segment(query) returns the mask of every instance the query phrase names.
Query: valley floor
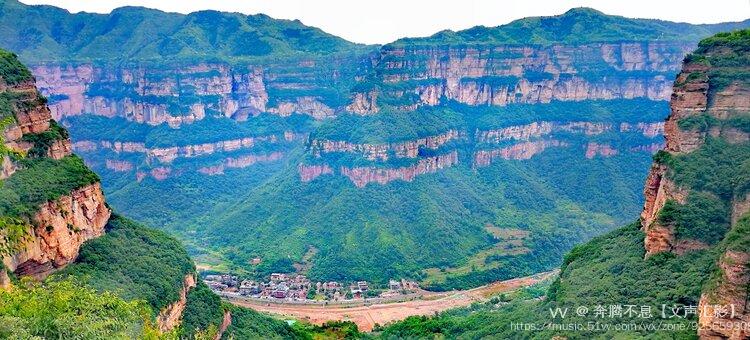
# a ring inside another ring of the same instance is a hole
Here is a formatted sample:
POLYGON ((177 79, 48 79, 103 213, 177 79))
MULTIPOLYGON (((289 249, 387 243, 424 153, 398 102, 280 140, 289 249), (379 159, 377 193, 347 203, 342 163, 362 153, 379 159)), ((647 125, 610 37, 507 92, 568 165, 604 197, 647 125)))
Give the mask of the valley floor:
POLYGON ((388 303, 368 304, 364 301, 356 303, 320 305, 298 304, 287 302, 282 303, 252 299, 234 295, 223 295, 225 299, 238 306, 249 307, 258 311, 294 318, 315 324, 322 324, 328 321, 335 321, 339 320, 352 321, 363 331, 372 331, 376 324, 383 325, 412 316, 429 316, 449 309, 468 306, 475 302, 485 301, 494 295, 508 292, 532 285, 551 278, 558 274, 556 270, 525 277, 496 282, 468 290, 445 292, 435 292, 423 291, 420 296, 411 301, 388 303))

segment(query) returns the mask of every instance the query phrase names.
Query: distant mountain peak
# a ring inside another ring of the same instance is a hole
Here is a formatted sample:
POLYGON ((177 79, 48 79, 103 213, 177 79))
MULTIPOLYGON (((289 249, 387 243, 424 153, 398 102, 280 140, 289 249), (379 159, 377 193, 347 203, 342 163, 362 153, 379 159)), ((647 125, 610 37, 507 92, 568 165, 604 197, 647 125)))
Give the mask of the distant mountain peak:
POLYGON ((595 9, 588 7, 576 7, 570 9, 563 14, 561 15, 564 16, 578 16, 587 15, 606 16, 608 15, 604 13, 595 9))
POLYGON ((663 41, 696 41, 719 32, 750 27, 750 21, 702 25, 697 25, 653 19, 639 19, 607 14, 589 7, 575 7, 562 14, 553 16, 527 17, 515 20, 507 24, 493 27, 477 26, 462 31, 441 31, 429 37, 423 38, 406 38, 395 41, 392 45, 414 44, 418 45, 441 44, 525 44, 546 45, 562 43, 567 44, 575 44, 605 42, 642 41, 658 40, 663 41))

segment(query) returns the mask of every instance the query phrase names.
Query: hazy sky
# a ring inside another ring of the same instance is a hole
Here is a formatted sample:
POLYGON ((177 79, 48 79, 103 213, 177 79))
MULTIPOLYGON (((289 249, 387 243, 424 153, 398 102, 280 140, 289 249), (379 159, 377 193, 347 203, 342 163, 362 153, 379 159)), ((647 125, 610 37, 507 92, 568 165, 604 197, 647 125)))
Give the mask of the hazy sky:
POLYGON ((301 20, 304 24, 318 27, 328 32, 355 42, 366 43, 386 43, 402 37, 427 36, 444 29, 458 30, 478 25, 497 26, 522 17, 560 14, 573 7, 591 7, 606 13, 641 18, 655 18, 681 22, 700 23, 714 23, 726 21, 738 21, 750 18, 750 0, 546 0, 366 0, 193 0, 20 0, 28 4, 48 4, 65 8, 72 12, 84 11, 106 13, 115 8, 128 5, 155 8, 167 11, 186 13, 207 9, 240 12, 247 14, 264 13, 276 18, 301 20))

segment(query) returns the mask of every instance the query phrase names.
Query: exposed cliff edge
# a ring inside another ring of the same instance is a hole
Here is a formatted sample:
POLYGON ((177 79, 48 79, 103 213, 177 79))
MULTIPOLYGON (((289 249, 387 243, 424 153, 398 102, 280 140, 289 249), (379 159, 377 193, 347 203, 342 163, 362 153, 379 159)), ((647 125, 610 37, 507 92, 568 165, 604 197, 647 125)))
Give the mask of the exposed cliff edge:
POLYGON ((645 234, 646 257, 662 252, 684 253, 713 246, 718 246, 721 254, 717 262, 716 271, 702 291, 699 304, 699 335, 705 339, 743 339, 750 336, 744 328, 735 326, 750 321, 747 303, 750 280, 750 259, 748 217, 743 218, 749 210, 746 178, 741 178, 740 162, 748 160, 742 150, 747 150, 750 103, 750 63, 747 59, 750 48, 750 30, 717 35, 701 42, 698 49, 686 58, 683 69, 676 78, 670 106, 672 111, 665 124, 666 148, 657 155, 649 175, 644 192, 646 200, 641 217, 641 224, 645 234), (710 229, 694 232, 689 228, 700 228, 703 216, 711 216, 710 229), (704 166, 703 181, 692 180, 696 167, 704 166), (725 191, 703 183, 719 183, 729 182, 725 191), (720 162, 731 164, 731 172, 722 172, 720 162), (714 145, 720 145, 720 155, 715 150, 714 145), (704 168, 712 163, 713 169, 704 168))
POLYGON ((646 201, 641 217, 642 225, 646 233, 646 248, 648 254, 673 250, 679 253, 697 245, 689 240, 675 241, 674 230, 658 218, 667 201, 673 200, 684 205, 688 198, 688 188, 681 188, 671 178, 667 158, 691 153, 699 149, 705 142, 707 138, 723 140, 730 144, 746 143, 748 139, 748 132, 737 126, 737 122, 744 120, 750 107, 750 86, 742 75, 750 66, 744 64, 727 66, 725 60, 740 52, 729 50, 724 46, 702 47, 697 52, 686 58, 685 65, 675 81, 674 91, 670 104, 671 112, 664 125, 666 143, 665 154, 657 159, 650 171, 644 192, 646 201))
POLYGON ((196 286, 196 279, 195 274, 191 273, 184 277, 182 289, 180 291, 178 300, 172 303, 160 311, 159 315, 157 317, 157 325, 159 330, 163 332, 167 332, 179 326, 181 319, 187 303, 187 296, 190 290, 196 286))
MULTIPOLYGON (((100 236, 110 215, 110 210, 105 205, 103 194, 99 183, 86 178, 96 178, 84 169, 69 180, 80 185, 71 187, 62 185, 72 191, 47 193, 51 199, 45 202, 37 197, 38 193, 22 193, 32 198, 20 198, 16 201, 3 202, 3 214, 10 214, 11 221, 18 221, 4 225, 7 230, 0 229, 0 233, 10 235, 13 224, 25 226, 27 235, 15 240, 15 245, 8 248, 17 250, 4 253, 3 260, 6 267, 17 274, 43 277, 75 260, 81 245, 87 240, 100 236), (16 211, 25 204, 33 206, 31 210, 20 213, 16 211)), ((66 131, 52 120, 46 101, 37 91, 30 73, 16 60, 14 55, 2 51, 2 57, 6 68, 0 81, 0 88, 3 98, 2 132, 0 150, 3 166, 1 179, 11 181, 9 189, 46 191, 51 189, 43 186, 34 189, 35 184, 22 183, 33 179, 14 179, 14 174, 20 171, 24 173, 16 175, 25 178, 26 169, 46 167, 51 177, 58 167, 57 163, 44 163, 45 157, 60 162, 59 168, 72 163, 62 159, 71 155, 71 144, 66 131)))
MULTIPOLYGON (((503 106, 515 103, 531 104, 558 101, 603 100, 618 98, 648 98, 654 100, 665 100, 669 98, 673 72, 679 70, 682 57, 693 49, 700 38, 723 30, 720 26, 705 26, 683 31, 677 27, 666 28, 663 22, 607 16, 597 10, 578 8, 557 16, 537 18, 525 18, 497 27, 476 27, 458 32, 442 31, 430 37, 402 39, 382 47, 375 61, 375 72, 356 88, 348 111, 362 115, 379 113, 385 107, 410 111, 422 106, 432 106, 451 101, 472 105, 492 105, 503 106)), ((747 23, 737 23, 724 29, 740 28, 747 23)))
POLYGON ((231 324, 232 322, 232 316, 230 311, 225 311, 224 314, 221 325, 220 325, 217 333, 215 337, 214 336, 214 340, 220 340, 227 329, 231 324))
POLYGON ((451 100, 470 105, 493 105, 504 106, 515 103, 531 104, 558 101, 602 100, 622 98, 648 98, 654 100, 667 100, 670 94, 670 78, 667 74, 678 69, 680 58, 692 49, 694 44, 686 42, 662 43, 654 42, 648 43, 625 42, 618 44, 557 45, 551 47, 537 46, 492 45, 475 47, 455 46, 387 46, 382 49, 377 67, 383 95, 379 96, 373 91, 355 93, 353 100, 347 109, 358 114, 373 114, 378 112, 378 100, 388 102, 389 98, 398 98, 401 102, 395 106, 402 110, 413 110, 422 105, 433 106, 451 100), (611 72, 611 76, 604 78, 597 77, 596 72, 611 72), (601 65, 586 64, 592 60, 601 60, 601 65))
POLYGON ((409 166, 389 169, 385 169, 370 167, 342 167, 340 171, 342 175, 347 177, 358 187, 363 187, 372 182, 382 184, 386 184, 394 180, 413 181, 417 176, 429 173, 433 173, 441 169, 450 167, 458 163, 458 155, 456 151, 446 154, 424 158, 419 160, 416 164, 409 166))
MULTIPOLYGON (((160 331, 167 332, 178 326, 187 302, 187 294, 196 284, 195 267, 181 244, 168 236, 114 217, 106 203, 99 179, 78 157, 72 154, 72 147, 67 131, 53 120, 45 99, 37 92, 31 73, 10 53, 0 50, 0 148, 2 162, 0 208, 0 289, 11 285, 7 270, 16 276, 30 276, 40 280, 55 272, 62 276, 71 275, 101 291, 129 291, 133 293, 116 292, 129 299, 142 298, 154 307, 161 307, 155 321, 160 331), (150 266, 149 270, 160 270, 158 279, 136 277, 138 271, 132 268, 138 265, 150 266), (181 288, 169 291, 172 271, 182 280, 181 288), (160 264, 147 261, 164 261, 173 267, 157 269, 160 264), (139 290, 158 290, 159 294, 148 294, 139 290), (175 301, 168 301, 172 292, 175 296, 175 301)), ((242 166, 255 160, 231 159, 231 165, 242 166)), ((127 167, 122 163, 112 163, 113 166, 127 167)))
POLYGON ((100 184, 96 183, 86 187, 78 189, 53 201, 48 202, 42 205, 34 216, 29 241, 25 243, 22 250, 9 257, 4 258, 4 264, 18 275, 29 275, 42 278, 56 269, 63 267, 75 260, 82 244, 88 240, 101 236, 104 232, 104 228, 112 212, 106 206, 100 184))

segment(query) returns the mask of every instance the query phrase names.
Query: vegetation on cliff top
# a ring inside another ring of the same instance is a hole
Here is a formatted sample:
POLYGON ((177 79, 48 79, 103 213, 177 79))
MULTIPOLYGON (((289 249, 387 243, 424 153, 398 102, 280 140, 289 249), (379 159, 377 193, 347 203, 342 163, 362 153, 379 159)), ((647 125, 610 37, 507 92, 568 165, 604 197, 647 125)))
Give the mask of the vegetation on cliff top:
POLYGON ((316 56, 361 50, 363 46, 354 44, 313 27, 308 27, 297 21, 274 19, 263 14, 251 15, 213 11, 203 11, 187 14, 169 13, 141 7, 120 7, 107 14, 99 14, 82 12, 73 14, 60 8, 49 6, 29 6, 14 0, 3 0, 0 5, 0 46, 16 51, 24 61, 98 60, 169 59, 198 59, 206 61, 239 60, 293 56, 316 56))
POLYGON ((145 300, 151 308, 152 312, 156 313, 179 298, 179 292, 183 287, 183 280, 186 275, 192 275, 195 271, 194 265, 181 243, 163 232, 143 226, 115 214, 106 225, 105 235, 87 242, 82 246, 77 261, 55 275, 59 277, 73 276, 79 278, 82 282, 102 292, 107 291, 114 292, 127 300, 145 300))
POLYGON ((24 280, 10 290, 0 290, 0 338, 9 339, 157 339, 158 332, 150 321, 148 307, 140 301, 126 301, 112 293, 106 292, 102 293, 80 285, 70 280, 35 283, 28 280, 24 280))
POLYGON ((31 72, 20 62, 15 54, 5 50, 0 49, 0 77, 5 84, 5 85, 12 86, 23 82, 32 80, 33 78, 31 72))
POLYGON ((590 8, 574 8, 561 15, 555 16, 523 18, 501 26, 492 27, 478 26, 463 31, 442 31, 426 38, 403 38, 388 46, 400 47, 411 45, 449 44, 453 45, 468 44, 532 44, 547 45, 555 43, 564 43, 575 44, 601 42, 646 41, 695 41, 718 32, 744 28, 750 25, 749 21, 706 25, 696 25, 649 19, 635 19, 605 14, 590 8))
POLYGON ((26 153, 30 157, 40 158, 46 156, 49 150, 55 142, 67 140, 69 139, 68 131, 55 121, 51 119, 49 129, 43 132, 35 134, 24 134, 22 140, 30 143, 34 146, 26 153))
POLYGON ((48 158, 24 159, 20 161, 22 168, 11 176, 0 183, 0 215, 9 216, 31 218, 41 204, 49 201, 53 201, 64 195, 70 194, 74 190, 100 181, 99 177, 86 166, 81 158, 71 155, 60 160, 56 160, 48 158))
MULTIPOLYGON (((725 250, 749 251, 750 247, 750 218, 747 214, 730 228, 731 204, 744 198, 750 188, 750 142, 742 140, 731 143, 719 138, 706 136, 698 149, 687 153, 671 154, 663 150, 653 158, 656 163, 668 167, 667 176, 674 180, 678 188, 688 193, 686 202, 667 201, 659 216, 661 223, 675 228, 677 240, 698 240, 708 245, 679 255, 666 251, 645 258, 644 233, 637 222, 576 247, 565 256, 559 279, 549 288, 544 301, 512 304, 498 310, 473 313, 455 311, 426 319, 411 318, 386 328, 384 334, 405 337, 431 338, 435 336, 474 338, 487 337, 510 338, 515 337, 548 339, 556 335, 572 339, 603 338, 694 338, 697 315, 687 312, 689 307, 697 306, 702 293, 709 292, 719 279, 717 262, 725 250), (588 325, 610 325, 593 329, 511 329, 512 322, 541 324, 551 322, 588 325), (637 305, 638 313, 629 315, 623 312, 616 317, 609 314, 612 306, 637 305), (555 319, 549 310, 569 308, 566 319, 555 319), (622 323, 641 324, 647 328, 617 329, 610 327, 622 323), (599 317, 593 312, 596 306, 606 306, 606 317, 599 317), (648 318, 642 317, 642 306, 648 306, 652 316, 648 318), (586 307, 587 315, 580 316, 580 306, 586 307), (677 313, 683 317, 673 317, 671 313, 677 313), (667 324, 680 324, 676 326, 662 327, 667 324), (648 326, 662 325, 655 329, 648 326), (662 307, 667 315, 661 315, 662 307)), ((693 61, 704 53, 717 51, 709 65, 723 65, 721 56, 732 58, 731 50, 745 50, 750 44, 746 33, 721 34, 701 44, 713 48, 701 50, 687 61, 693 61)), ((695 116, 679 128, 704 129, 706 124, 721 126, 724 119, 695 116)), ((741 111, 731 113, 735 117, 748 115, 741 111)), ((750 65, 750 59, 743 66, 750 65)))

